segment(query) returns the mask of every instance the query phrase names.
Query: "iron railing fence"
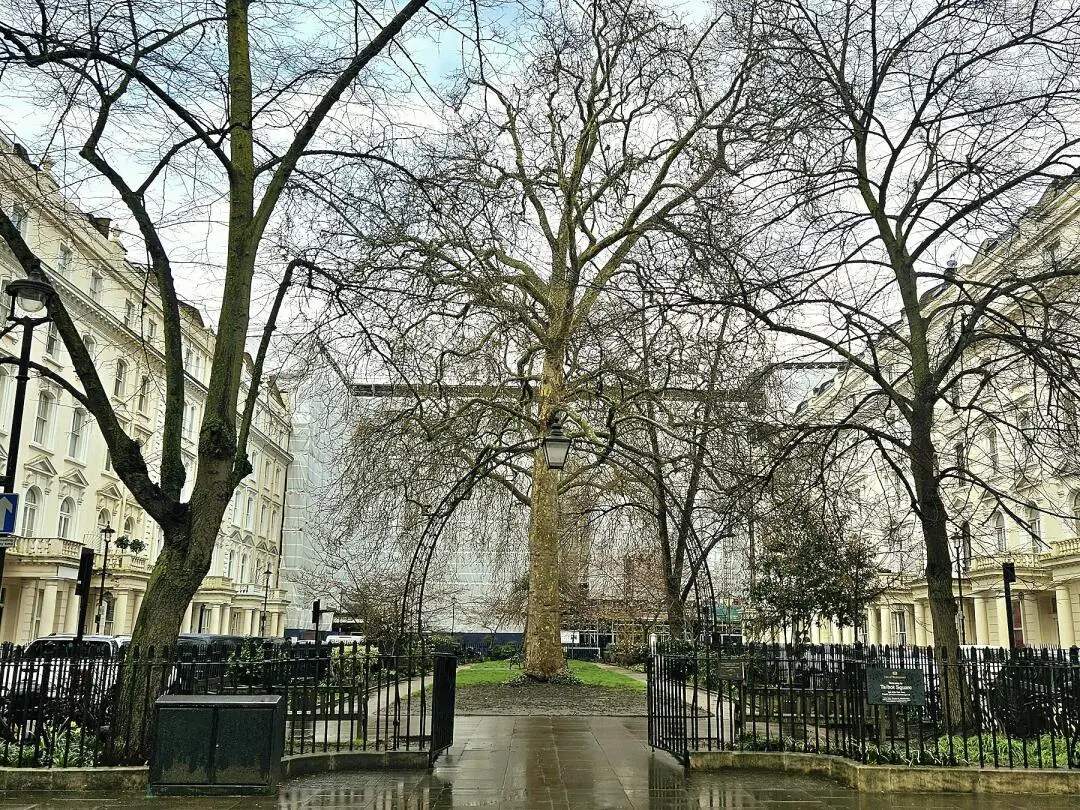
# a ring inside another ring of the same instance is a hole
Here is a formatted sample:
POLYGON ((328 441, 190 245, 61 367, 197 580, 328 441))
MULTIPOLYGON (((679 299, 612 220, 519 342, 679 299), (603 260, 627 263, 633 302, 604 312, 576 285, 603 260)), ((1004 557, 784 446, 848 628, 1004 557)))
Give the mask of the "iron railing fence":
POLYGON ((649 664, 649 742, 684 759, 693 751, 726 750, 792 751, 839 755, 866 763, 887 764, 1039 768, 1080 768, 1080 651, 1076 649, 962 649, 950 657, 942 650, 915 647, 754 645, 703 649, 670 643, 656 648, 649 664))
POLYGON ((0 765, 55 767, 110 765, 144 762, 152 740, 153 701, 161 694, 283 694, 286 702, 286 755, 347 750, 428 750, 430 742, 430 690, 434 657, 425 642, 414 640, 397 644, 394 652, 386 652, 369 643, 321 645, 249 645, 229 650, 177 648, 142 651, 128 647, 113 655, 73 647, 35 654, 32 648, 0 646, 0 765))

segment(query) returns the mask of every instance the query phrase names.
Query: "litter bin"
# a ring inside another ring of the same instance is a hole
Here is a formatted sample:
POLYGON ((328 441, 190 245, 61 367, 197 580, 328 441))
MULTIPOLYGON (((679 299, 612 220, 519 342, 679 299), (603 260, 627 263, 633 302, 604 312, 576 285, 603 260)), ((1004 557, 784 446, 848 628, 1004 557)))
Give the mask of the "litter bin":
POLYGON ((150 766, 149 790, 151 795, 217 795, 274 794, 281 776, 281 761, 284 749, 285 703, 282 695, 164 695, 155 702, 156 731, 150 766))

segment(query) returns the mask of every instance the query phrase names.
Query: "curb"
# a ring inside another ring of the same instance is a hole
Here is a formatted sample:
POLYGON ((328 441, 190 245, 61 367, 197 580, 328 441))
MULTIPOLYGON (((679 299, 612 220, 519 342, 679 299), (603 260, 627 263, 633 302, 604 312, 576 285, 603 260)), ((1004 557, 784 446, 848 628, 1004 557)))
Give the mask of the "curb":
POLYGON ((855 790, 868 793, 977 793, 1075 795, 1080 793, 1080 771, 1037 769, 920 766, 866 765, 832 755, 791 752, 771 752, 707 751, 689 753, 689 769, 696 770, 767 770, 829 777, 855 790))

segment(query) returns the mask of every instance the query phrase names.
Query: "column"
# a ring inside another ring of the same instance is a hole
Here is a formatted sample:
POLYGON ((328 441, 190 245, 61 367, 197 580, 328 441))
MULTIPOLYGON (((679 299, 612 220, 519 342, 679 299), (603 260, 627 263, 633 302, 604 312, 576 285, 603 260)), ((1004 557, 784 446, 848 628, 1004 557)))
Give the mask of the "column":
POLYGON ((978 596, 974 598, 974 613, 975 629, 974 636, 969 643, 980 645, 986 645, 990 644, 989 626, 988 617, 988 599, 983 596, 978 596))
POLYGON ((893 634, 892 617, 892 612, 887 604, 883 603, 878 607, 880 631, 880 643, 884 645, 892 645, 895 641, 893 634))
POLYGON ((275 614, 274 628, 274 637, 283 637, 285 629, 284 624, 285 615, 282 611, 275 614))
POLYGON ((181 632, 191 632, 191 625, 194 606, 193 602, 188 605, 181 623, 181 632))
POLYGON ((42 606, 39 636, 51 635, 55 629, 55 625, 58 591, 58 582, 55 580, 51 580, 44 583, 44 598, 42 606))
POLYGON ((73 583, 66 590, 66 606, 64 626, 64 632, 73 635, 77 633, 78 627, 79 599, 75 590, 75 584, 73 583))
POLYGON ((1068 648, 1074 646, 1076 642, 1074 623, 1072 611, 1072 603, 1070 591, 1068 584, 1058 584, 1055 589, 1055 595, 1057 611, 1058 629, 1058 642, 1062 648, 1068 648))
POLYGON ((131 623, 132 632, 136 625, 139 614, 141 611, 144 595, 144 591, 136 591, 134 594, 131 623))
POLYGON ((865 619, 867 639, 868 643, 876 645, 881 643, 880 638, 880 630, 877 610, 871 607, 867 611, 865 619))
POLYGON ((918 646, 926 646, 928 642, 926 630, 926 612, 924 604, 922 600, 916 599, 914 603, 914 643, 918 646))
POLYGON ((220 605, 214 604, 210 606, 207 629, 206 632, 212 633, 216 633, 219 626, 220 616, 220 605))
POLYGON ((1003 592, 1001 596, 997 601, 997 605, 998 645, 1008 650, 1010 644, 1008 628, 1008 616, 1006 603, 1003 592))
POLYGON ((250 610, 248 615, 247 630, 247 635, 252 636, 257 636, 259 627, 258 610, 250 610))
POLYGON ((227 604, 221 605, 220 616, 220 622, 217 632, 224 635, 230 634, 231 630, 230 626, 231 622, 231 605, 227 604))
POLYGON ((129 633, 128 617, 127 619, 130 597, 130 590, 125 589, 118 590, 114 607, 114 614, 113 635, 123 635, 129 633))
POLYGON ((22 585, 17 613, 15 617, 15 630, 13 634, 16 643, 22 644, 32 640, 30 636, 32 629, 34 602, 36 597, 36 588, 37 580, 22 580, 22 585))

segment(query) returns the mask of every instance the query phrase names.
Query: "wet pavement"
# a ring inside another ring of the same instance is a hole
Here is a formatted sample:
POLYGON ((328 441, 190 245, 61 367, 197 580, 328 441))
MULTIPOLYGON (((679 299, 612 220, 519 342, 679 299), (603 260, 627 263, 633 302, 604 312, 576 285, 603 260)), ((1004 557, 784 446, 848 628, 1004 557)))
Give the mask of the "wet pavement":
POLYGON ((277 797, 152 799, 104 797, 90 794, 56 795, 0 794, 0 810, 295 810, 448 810, 452 808, 504 808, 508 810, 645 810, 689 810, 693 808, 786 809, 791 808, 847 808, 863 810, 914 810, 918 809, 989 810, 1080 808, 1080 798, 948 794, 860 795, 827 780, 771 773, 685 773, 667 754, 652 752, 645 743, 646 719, 633 717, 458 717, 454 746, 440 758, 432 773, 335 773, 303 778, 284 784, 277 797))

